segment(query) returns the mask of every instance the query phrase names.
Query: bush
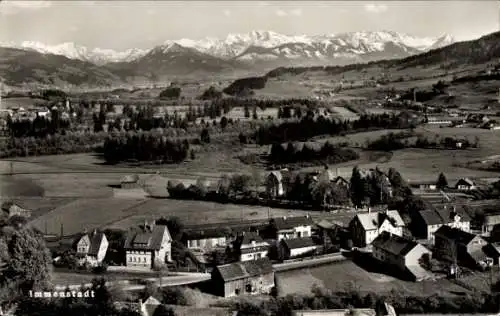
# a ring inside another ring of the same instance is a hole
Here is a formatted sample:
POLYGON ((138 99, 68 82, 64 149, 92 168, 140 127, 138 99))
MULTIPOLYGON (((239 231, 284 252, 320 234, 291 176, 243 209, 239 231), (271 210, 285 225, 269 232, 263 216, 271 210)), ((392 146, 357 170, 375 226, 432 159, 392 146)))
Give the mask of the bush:
POLYGON ((98 266, 93 268, 92 271, 93 273, 98 274, 102 274, 106 272, 107 272, 107 268, 108 268, 107 264, 102 264, 98 266))

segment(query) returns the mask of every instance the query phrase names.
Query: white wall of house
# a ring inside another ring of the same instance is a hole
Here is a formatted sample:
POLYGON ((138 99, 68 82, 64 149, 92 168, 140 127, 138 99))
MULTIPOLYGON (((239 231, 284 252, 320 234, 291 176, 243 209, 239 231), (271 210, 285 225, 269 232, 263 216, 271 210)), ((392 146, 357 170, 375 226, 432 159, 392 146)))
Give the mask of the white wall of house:
POLYGON ((291 249, 290 252, 290 257, 293 257, 301 255, 305 253, 307 253, 316 249, 318 247, 314 245, 312 246, 310 246, 301 248, 291 249))
POLYGON ((127 250, 126 253, 126 265, 128 266, 139 267, 144 267, 148 268, 152 267, 152 252, 150 251, 132 250, 127 250))
POLYGON ((90 241, 88 235, 84 235, 79 241, 77 244, 77 253, 82 254, 87 254, 89 250, 90 246, 90 241))
POLYGON ((106 255, 107 250, 109 245, 109 243, 105 235, 103 235, 103 239, 102 239, 100 247, 96 258, 98 263, 101 263, 104 259, 106 255))
POLYGON ((309 224, 304 226, 299 226, 292 228, 294 229, 286 230, 282 230, 278 231, 277 236, 278 241, 280 241, 283 239, 301 238, 304 237, 311 237, 312 233, 312 228, 309 224))
POLYGON ((378 229, 370 230, 366 230, 365 233, 364 237, 366 245, 368 245, 372 243, 381 233, 385 231, 393 234, 399 236, 403 237, 403 227, 399 226, 394 227, 388 220, 385 220, 382 225, 378 229))
POLYGON ((257 260, 263 258, 264 258, 267 256, 268 252, 267 250, 261 250, 263 251, 259 251, 243 254, 240 257, 240 261, 248 261, 257 260))
POLYGON ((416 246, 409 252, 404 256, 404 260, 405 266, 418 266, 420 260, 424 254, 429 254, 431 257, 431 251, 420 244, 416 246))
POLYGON ((433 225, 428 225, 427 228, 427 240, 434 242, 435 238, 434 235, 437 230, 443 225, 441 224, 437 224, 433 225))
POLYGON ((156 251, 155 255, 156 257, 155 259, 162 263, 170 262, 172 261, 171 256, 171 240, 169 234, 165 233, 163 236, 163 241, 162 239, 160 250, 156 251))
POLYGON ((210 238, 194 240, 189 240, 187 241, 187 245, 188 249, 207 249, 205 250, 211 249, 217 247, 226 247, 227 243, 227 241, 225 237, 217 237, 215 238, 210 238))

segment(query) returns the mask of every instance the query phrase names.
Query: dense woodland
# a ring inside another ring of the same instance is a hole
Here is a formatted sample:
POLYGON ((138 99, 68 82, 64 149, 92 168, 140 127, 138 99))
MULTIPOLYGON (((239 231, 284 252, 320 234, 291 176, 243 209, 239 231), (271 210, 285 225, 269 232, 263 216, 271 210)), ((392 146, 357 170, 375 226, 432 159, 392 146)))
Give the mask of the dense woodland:
POLYGON ((106 162, 112 164, 124 161, 152 161, 160 163, 178 163, 187 158, 189 150, 189 143, 187 140, 181 141, 175 141, 169 140, 165 137, 156 137, 150 133, 142 133, 141 135, 111 136, 106 139, 103 146, 103 155, 106 162))
POLYGON ((291 142, 287 144, 286 148, 280 144, 273 144, 271 148, 270 154, 267 159, 271 164, 285 164, 301 162, 307 162, 320 161, 324 163, 331 164, 339 163, 358 159, 359 155, 354 150, 333 145, 329 142, 324 143, 320 148, 315 148, 306 144, 303 145, 301 149, 297 149, 295 145, 291 142))
POLYGON ((415 125, 410 120, 400 115, 385 114, 377 115, 361 115, 359 119, 354 121, 340 121, 332 119, 328 119, 322 116, 315 119, 309 114, 299 121, 285 122, 277 125, 261 126, 253 136, 257 143, 262 145, 266 144, 281 143, 292 141, 306 141, 314 136, 327 135, 337 136, 347 133, 354 133, 372 130, 383 129, 398 129, 409 128, 415 125))

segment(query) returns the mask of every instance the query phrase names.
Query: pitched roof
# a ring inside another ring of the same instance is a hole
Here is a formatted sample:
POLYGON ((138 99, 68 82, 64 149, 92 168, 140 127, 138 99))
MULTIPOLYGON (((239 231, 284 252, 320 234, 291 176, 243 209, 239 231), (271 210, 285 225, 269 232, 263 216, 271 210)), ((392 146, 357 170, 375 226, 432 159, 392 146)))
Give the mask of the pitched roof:
POLYGON ((454 228, 447 226, 442 226, 435 232, 435 236, 441 236, 451 240, 453 240, 458 243, 465 244, 467 244, 471 242, 476 236, 476 235, 466 232, 456 228, 454 228))
POLYGON ((226 233, 224 230, 215 228, 200 228, 202 229, 197 229, 187 230, 184 232, 183 239, 186 240, 198 240, 212 238, 219 238, 226 237, 226 233))
POLYGON ((289 249, 296 249, 314 246, 316 246, 316 244, 312 238, 310 237, 306 237, 302 238, 283 239, 282 242, 289 249))
POLYGON ((470 221, 470 217, 469 216, 466 212, 459 208, 453 207, 452 209, 448 208, 436 209, 437 214, 438 213, 445 223, 450 223, 454 221, 454 217, 455 215, 459 215, 461 217, 461 221, 470 221))
POLYGON ((245 278, 259 276, 265 274, 272 273, 273 269, 271 261, 267 258, 256 260, 243 262, 239 262, 218 266, 215 268, 220 274, 224 281, 230 281, 245 278))
POLYGON ((422 210, 418 212, 421 217, 424 221, 426 225, 433 225, 444 224, 444 222, 442 218, 435 210, 429 210, 422 210))
POLYGON ((87 254, 91 256, 97 256, 102 243, 105 237, 105 234, 101 232, 94 232, 96 233, 86 234, 82 236, 82 237, 78 239, 78 242, 83 238, 86 236, 89 238, 90 244, 89 250, 87 254))
POLYGON ((124 249, 153 250, 159 250, 165 233, 170 241, 171 239, 167 226, 163 225, 154 225, 153 229, 146 227, 140 227, 140 229, 132 231, 128 236, 125 242, 124 249))
POLYGON ((244 234, 242 239, 241 241, 241 245, 245 245, 252 244, 252 241, 254 241, 257 243, 264 243, 264 240, 256 233, 249 232, 244 234))
POLYGON ((274 224, 274 225, 278 230, 291 229, 300 226, 304 226, 313 225, 313 222, 310 216, 299 216, 295 217, 291 216, 293 217, 282 217, 274 218, 271 220, 274 224))
POLYGON ((413 249, 419 245, 417 242, 389 233, 384 231, 371 243, 374 248, 379 248, 385 251, 395 255, 399 255, 403 256, 409 253, 413 249))
POLYGON ((281 182, 283 177, 281 172, 279 171, 271 171, 267 177, 272 176, 276 178, 278 182, 281 182))
POLYGON ((379 228, 382 224, 386 218, 392 219, 396 227, 404 226, 405 224, 398 211, 390 210, 386 212, 374 212, 360 213, 356 215, 364 229, 367 230, 374 230, 379 228))
POLYGON ((471 179, 467 178, 462 178, 457 181, 456 185, 459 185, 460 183, 464 183, 470 186, 474 186, 474 182, 471 179))

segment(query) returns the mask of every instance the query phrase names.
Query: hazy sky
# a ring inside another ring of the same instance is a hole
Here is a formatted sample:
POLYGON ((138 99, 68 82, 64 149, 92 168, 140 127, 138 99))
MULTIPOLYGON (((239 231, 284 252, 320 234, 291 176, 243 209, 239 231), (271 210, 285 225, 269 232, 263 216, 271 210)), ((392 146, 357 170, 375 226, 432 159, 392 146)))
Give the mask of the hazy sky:
POLYGON ((401 32, 419 36, 437 36, 449 34, 460 40, 472 39, 499 30, 500 7, 497 1, 371 1, 281 1, 277 2, 251 1, 210 1, 204 2, 180 1, 36 1, 3 0, 0 4, 0 41, 37 41, 52 45, 70 41, 90 47, 125 49, 134 47, 147 48, 161 43, 168 39, 215 37, 224 37, 229 33, 240 33, 255 30, 270 30, 285 34, 306 34, 313 35, 365 30, 369 31, 386 30, 401 32))

